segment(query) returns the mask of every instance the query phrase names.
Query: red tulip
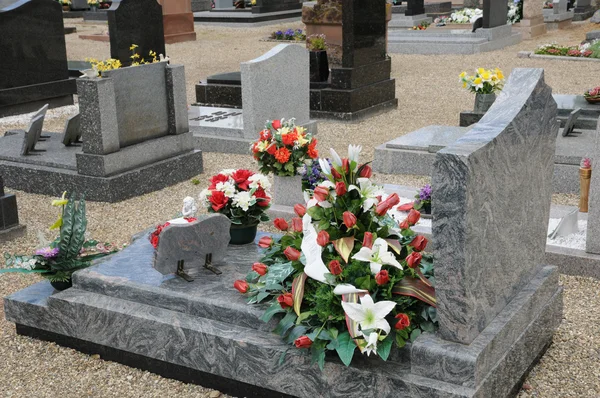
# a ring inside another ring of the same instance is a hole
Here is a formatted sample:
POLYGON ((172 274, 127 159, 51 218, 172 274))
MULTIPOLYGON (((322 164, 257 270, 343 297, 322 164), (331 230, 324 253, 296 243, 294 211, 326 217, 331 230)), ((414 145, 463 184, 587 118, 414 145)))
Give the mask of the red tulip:
POLYGON ((420 217, 420 212, 414 209, 411 209, 407 217, 408 222, 410 225, 414 225, 419 221, 420 217))
POLYGON ((291 221, 292 221, 292 229, 296 232, 302 232, 303 230, 303 224, 302 219, 298 217, 294 217, 291 221))
POLYGON ((399 226, 402 230, 406 229, 410 228, 410 226, 407 219, 406 219, 400 223, 399 226))
POLYGON ((398 330, 402 330, 410 326, 410 319, 408 315, 404 313, 399 314, 394 317, 399 320, 397 322, 394 327, 394 328, 398 330))
POLYGON ((337 195, 340 196, 344 195, 347 191, 346 184, 342 181, 338 181, 335 186, 335 190, 337 195))
POLYGON ((408 211, 414 207, 414 202, 411 202, 404 204, 397 207, 397 210, 400 211, 408 211))
POLYGON ((260 275, 260 276, 264 276, 267 273, 268 269, 266 265, 262 263, 258 262, 257 262, 253 264, 252 269, 254 271, 260 275))
POLYGON ((343 222, 344 224, 347 228, 351 228, 356 224, 357 220, 356 216, 352 213, 348 211, 345 211, 343 214, 343 222))
POLYGON ((274 225, 278 230, 283 231, 287 231, 289 227, 288 223, 282 218, 276 218, 274 221, 274 225))
POLYGON ((332 175, 336 181, 337 180, 342 179, 342 177, 340 173, 336 170, 333 168, 331 169, 332 175))
POLYGON ((330 239, 330 237, 326 230, 325 232, 324 230, 322 231, 320 231, 317 236, 317 242, 320 246, 324 247, 329 243, 330 239))
POLYGON ((294 210, 298 217, 303 217, 306 213, 306 208, 304 205, 300 204, 296 204, 295 206, 294 204, 294 210))
POLYGON ((300 257, 301 254, 300 251, 299 251, 294 248, 290 246, 288 246, 284 251, 284 255, 286 256, 288 260, 293 261, 297 261, 300 257))
POLYGON ((273 241, 273 239, 269 236, 264 236, 259 240, 258 245, 259 247, 264 248, 269 248, 273 241))
POLYGON ((272 123, 272 127, 277 130, 281 128, 281 124, 280 120, 273 120, 272 123))
POLYGON ((348 173, 349 171, 349 159, 347 158, 343 158, 342 161, 342 168, 345 173, 348 173))
POLYGON ((338 275, 342 273, 342 270, 340 262, 337 260, 332 260, 331 262, 330 260, 329 267, 330 273, 333 275, 338 275))
POLYGON ((308 336, 305 335, 298 338, 294 341, 295 346, 300 349, 301 348, 309 348, 312 344, 312 342, 308 336))
POLYGON ((363 240, 363 244, 362 242, 363 247, 372 248, 373 242, 373 234, 370 232, 365 232, 364 235, 363 240))
POLYGON ((428 242, 426 238, 422 235, 418 235, 410 242, 409 246, 412 246, 416 251, 420 251, 424 250, 428 242))
POLYGON ((389 275, 388 271, 384 270, 382 270, 378 272, 375 277, 375 280, 378 285, 383 285, 388 283, 389 281, 389 275))
POLYGON ((388 210, 389 210, 394 206, 398 204, 400 200, 397 194, 398 193, 393 193, 393 194, 389 196, 384 200, 379 203, 376 207, 376 214, 380 216, 382 216, 386 214, 388 210))
POLYGON ((407 263, 410 268, 416 268, 418 267, 420 263, 422 258, 422 254, 418 252, 412 252, 406 259, 407 263))
POLYGON ((286 293, 279 296, 278 296, 277 300, 282 308, 285 309, 293 306, 293 298, 291 293, 286 293))
POLYGON ((234 288, 236 288, 242 294, 247 292, 249 287, 248 283, 246 281, 242 280, 236 280, 234 283, 234 288))
POLYGON ((365 178, 371 178, 372 174, 372 169, 369 164, 365 165, 364 165, 359 174, 360 177, 365 178))
POLYGON ((326 200, 329 195, 329 189, 325 187, 321 186, 317 186, 314 190, 313 196, 317 201, 322 202, 326 200))

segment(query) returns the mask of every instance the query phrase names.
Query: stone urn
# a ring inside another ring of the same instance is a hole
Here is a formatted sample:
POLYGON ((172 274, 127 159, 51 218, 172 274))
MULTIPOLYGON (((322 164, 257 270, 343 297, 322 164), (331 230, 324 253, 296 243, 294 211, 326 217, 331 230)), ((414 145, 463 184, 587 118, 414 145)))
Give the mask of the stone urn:
POLYGON ((274 175, 273 194, 273 204, 280 206, 287 206, 292 207, 296 204, 301 203, 301 204, 305 203, 302 186, 302 176, 298 175, 292 176, 280 176, 274 175))
POLYGON ((590 186, 592 170, 591 168, 584 167, 580 167, 579 171, 580 181, 580 191, 579 212, 586 213, 588 212, 588 205, 590 186))
POLYGON ((474 112, 479 113, 486 113, 493 104, 496 98, 496 93, 487 94, 477 93, 475 99, 474 112))

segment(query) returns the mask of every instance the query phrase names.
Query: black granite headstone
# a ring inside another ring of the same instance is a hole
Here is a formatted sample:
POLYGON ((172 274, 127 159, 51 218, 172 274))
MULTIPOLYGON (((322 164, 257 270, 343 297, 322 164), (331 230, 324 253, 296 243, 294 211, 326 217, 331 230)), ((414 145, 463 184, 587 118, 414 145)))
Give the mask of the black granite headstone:
POLYGON ((342 66, 346 68, 356 67, 373 63, 385 60, 387 52, 386 43, 386 0, 343 0, 342 32, 343 49, 342 66))
POLYGON ((507 23, 508 3, 504 0, 483 0, 483 28, 492 28, 500 26, 508 24, 507 23))
POLYGON ((119 1, 113 1, 111 8, 107 11, 108 17, 111 57, 120 60, 124 66, 128 66, 132 63, 130 47, 134 44, 138 45, 136 52, 142 57, 149 61, 149 52, 153 50, 157 54, 166 54, 164 38, 162 7, 156 0, 123 0, 119 1))
POLYGON ((405 12, 405 16, 410 16, 421 15, 425 13, 424 2, 424 0, 408 0, 407 3, 407 8, 405 12))
POLYGON ((302 3, 298 0, 256 0, 256 4, 252 8, 252 13, 260 13, 275 12, 302 9, 302 3))
POLYGON ((19 225, 19 223, 16 198, 15 195, 9 194, 5 194, 4 189, 3 180, 0 175, 0 231, 19 225))

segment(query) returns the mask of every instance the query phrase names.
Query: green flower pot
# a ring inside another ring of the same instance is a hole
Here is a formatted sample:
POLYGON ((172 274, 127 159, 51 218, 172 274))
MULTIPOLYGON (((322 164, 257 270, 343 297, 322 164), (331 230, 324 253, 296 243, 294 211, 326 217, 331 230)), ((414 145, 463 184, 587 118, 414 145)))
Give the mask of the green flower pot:
POLYGON ((230 228, 230 245, 242 245, 251 243, 254 241, 257 234, 257 228, 258 224, 250 225, 240 225, 232 224, 230 228))
POLYGON ((63 282, 53 282, 51 281, 50 283, 53 288, 58 291, 62 291, 72 287, 72 279, 67 280, 69 281, 63 282))

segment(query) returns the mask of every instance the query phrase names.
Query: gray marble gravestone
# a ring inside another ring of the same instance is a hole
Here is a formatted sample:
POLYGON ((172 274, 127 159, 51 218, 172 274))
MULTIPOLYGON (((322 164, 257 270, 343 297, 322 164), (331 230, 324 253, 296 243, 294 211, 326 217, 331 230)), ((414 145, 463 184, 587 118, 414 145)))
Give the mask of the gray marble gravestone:
POLYGON ((225 257, 230 238, 230 231, 231 221, 223 214, 200 215, 196 221, 190 223, 181 219, 182 223, 172 223, 161 232, 158 247, 155 253, 154 268, 162 274, 172 274, 177 272, 178 262, 183 260, 186 271, 192 267, 200 267, 204 265, 206 257, 210 253, 212 264, 221 264, 225 257))
POLYGON ((599 118, 596 131, 597 131, 592 160, 592 174, 590 186, 587 232, 586 237, 586 251, 589 253, 600 254, 600 166, 600 120, 599 118))
POLYGON ((551 94, 551 89, 544 82, 543 69, 514 69, 505 87, 491 109, 472 130, 456 142, 436 154, 432 184, 441 199, 433 202, 433 234, 436 245, 436 292, 440 325, 440 337, 465 344, 471 343, 522 289, 535 278, 543 265, 552 189, 553 160, 555 151, 557 106, 551 94))
POLYGON ((562 137, 566 137, 573 134, 577 134, 578 133, 574 131, 575 124, 578 118, 582 111, 580 108, 574 110, 570 113, 562 132, 562 137))
POLYGON ((1 242, 22 236, 25 232, 25 226, 19 224, 18 210, 16 196, 13 194, 6 194, 4 190, 4 184, 2 176, 0 176, 0 242, 1 242))
POLYGON ((35 150, 36 145, 42 135, 43 125, 48 105, 46 105, 43 107, 33 115, 28 127, 24 132, 22 149, 21 150, 21 155, 23 156, 27 155, 35 150))
POLYGON ((63 139, 62 141, 65 146, 69 146, 74 144, 80 141, 81 137, 80 124, 80 114, 78 113, 67 119, 64 130, 63 135, 63 139))

